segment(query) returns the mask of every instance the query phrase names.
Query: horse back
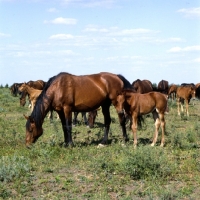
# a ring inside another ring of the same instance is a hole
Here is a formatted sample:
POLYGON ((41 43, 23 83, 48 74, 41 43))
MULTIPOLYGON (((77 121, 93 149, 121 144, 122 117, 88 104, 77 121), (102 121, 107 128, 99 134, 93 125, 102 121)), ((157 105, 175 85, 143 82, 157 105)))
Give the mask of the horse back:
POLYGON ((56 109, 61 109, 66 106, 66 107, 70 107, 71 111, 90 111, 98 108, 102 103, 106 101, 110 103, 116 99, 117 95, 123 88, 123 82, 117 75, 109 73, 104 72, 97 74, 95 74, 78 76, 66 73, 62 73, 57 76, 51 84, 47 90, 47 95, 52 99, 53 105, 56 109))

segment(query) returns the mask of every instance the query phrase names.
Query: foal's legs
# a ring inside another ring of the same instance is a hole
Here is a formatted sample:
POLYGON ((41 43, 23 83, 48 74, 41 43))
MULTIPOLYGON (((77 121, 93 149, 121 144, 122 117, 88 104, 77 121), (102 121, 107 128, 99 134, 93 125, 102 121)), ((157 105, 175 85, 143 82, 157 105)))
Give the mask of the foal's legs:
MULTIPOLYGON (((155 110, 152 112, 155 123, 155 131, 152 144, 150 145, 153 146, 156 144, 156 143, 158 135, 159 128, 161 123, 159 117, 159 116, 156 110, 155 110)), ((162 141, 161 144, 162 146, 162 141)))
POLYGON ((131 126, 133 134, 134 142, 134 147, 138 146, 137 145, 137 125, 138 121, 137 123, 138 117, 136 113, 133 113, 132 116, 132 125, 131 126))
POLYGON ((164 136, 165 132, 165 122, 164 113, 159 113, 159 117, 160 119, 162 132, 161 145, 159 146, 163 147, 164 145, 165 140, 164 136))
POLYGON ((185 102, 186 106, 186 115, 189 116, 189 109, 188 111, 189 106, 189 102, 186 98, 185 102))

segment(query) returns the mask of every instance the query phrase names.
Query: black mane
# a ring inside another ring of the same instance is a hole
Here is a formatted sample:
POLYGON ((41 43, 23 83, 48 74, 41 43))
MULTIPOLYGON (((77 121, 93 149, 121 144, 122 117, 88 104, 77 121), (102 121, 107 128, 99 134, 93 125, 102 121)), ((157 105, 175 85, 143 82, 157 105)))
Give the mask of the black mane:
POLYGON ((123 76, 119 74, 117 76, 123 81, 124 85, 124 90, 126 88, 130 88, 131 90, 132 86, 131 83, 123 76))

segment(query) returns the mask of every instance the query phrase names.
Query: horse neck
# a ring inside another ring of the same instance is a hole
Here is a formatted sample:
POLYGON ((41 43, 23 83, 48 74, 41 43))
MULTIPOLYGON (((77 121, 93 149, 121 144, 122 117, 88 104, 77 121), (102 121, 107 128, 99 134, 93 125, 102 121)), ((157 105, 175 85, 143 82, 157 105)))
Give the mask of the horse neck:
POLYGON ((31 93, 35 90, 34 89, 27 85, 26 84, 25 88, 28 94, 29 93, 30 94, 31 93))

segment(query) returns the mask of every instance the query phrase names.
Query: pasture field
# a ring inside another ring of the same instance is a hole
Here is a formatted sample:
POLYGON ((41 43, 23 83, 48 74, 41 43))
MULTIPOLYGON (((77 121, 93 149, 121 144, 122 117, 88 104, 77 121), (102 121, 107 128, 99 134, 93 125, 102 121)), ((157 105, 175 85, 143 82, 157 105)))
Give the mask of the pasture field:
POLYGON ((166 115, 166 142, 163 148, 159 147, 160 141, 160 134, 156 146, 151 148, 150 144, 155 129, 151 115, 145 116, 145 123, 142 129, 138 131, 138 147, 134 149, 131 131, 127 128, 130 140, 129 142, 123 145, 122 133, 114 107, 111 107, 111 111, 112 123, 110 128, 109 143, 105 148, 97 148, 97 146, 103 136, 103 116, 99 110, 94 129, 87 128, 82 122, 79 115, 79 124, 73 128, 73 139, 75 147, 65 148, 60 145, 64 140, 60 122, 54 118, 53 122, 46 118, 43 125, 44 133, 32 147, 30 150, 25 147, 25 125, 26 121, 23 114, 30 115, 30 110, 26 104, 24 108, 19 106, 19 97, 12 97, 8 88, 0 88, 0 199, 51 199, 55 200, 60 199, 71 199, 75 200, 84 199, 104 200, 159 199, 167 200, 180 199, 199 199, 200 195, 200 101, 194 100, 195 106, 191 102, 189 107, 190 117, 184 115, 178 116, 176 102, 169 100, 169 114, 166 115))

